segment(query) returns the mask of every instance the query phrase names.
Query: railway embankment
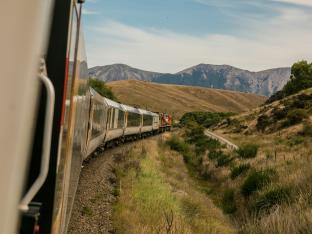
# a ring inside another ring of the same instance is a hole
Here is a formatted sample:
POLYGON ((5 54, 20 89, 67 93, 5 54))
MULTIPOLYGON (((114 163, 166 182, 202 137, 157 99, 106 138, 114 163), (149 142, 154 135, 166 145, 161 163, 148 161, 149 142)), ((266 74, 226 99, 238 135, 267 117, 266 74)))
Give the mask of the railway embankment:
POLYGON ((90 160, 83 169, 77 193, 69 233, 199 233, 234 233, 233 228, 229 220, 207 195, 208 188, 203 189, 189 172, 188 168, 181 154, 170 149, 167 141, 176 133, 164 133, 164 134, 121 146, 110 150, 90 160))

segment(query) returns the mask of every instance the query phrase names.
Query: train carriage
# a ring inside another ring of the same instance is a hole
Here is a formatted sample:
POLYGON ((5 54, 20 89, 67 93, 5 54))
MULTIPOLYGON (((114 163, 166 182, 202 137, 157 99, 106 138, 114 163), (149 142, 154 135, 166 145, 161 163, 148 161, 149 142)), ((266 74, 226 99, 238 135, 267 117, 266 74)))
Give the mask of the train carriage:
POLYGON ((92 153, 96 148, 102 144, 103 144, 105 137, 107 129, 106 127, 107 125, 107 118, 109 107, 102 96, 97 93, 96 91, 91 88, 90 87, 91 99, 91 104, 89 112, 89 126, 87 144, 87 151, 85 157, 86 157, 92 153))
POLYGON ((126 119, 125 124, 124 135, 126 139, 131 139, 136 138, 141 134, 142 116, 140 111, 136 108, 126 105, 122 105, 122 106, 126 113, 126 119))
POLYGON ((103 98, 106 104, 108 109, 107 114, 107 124, 106 129, 107 127, 105 139, 106 144, 110 145, 111 141, 114 140, 114 142, 118 144, 119 143, 123 141, 123 137, 125 125, 125 111, 121 104, 118 103, 107 98, 103 98))

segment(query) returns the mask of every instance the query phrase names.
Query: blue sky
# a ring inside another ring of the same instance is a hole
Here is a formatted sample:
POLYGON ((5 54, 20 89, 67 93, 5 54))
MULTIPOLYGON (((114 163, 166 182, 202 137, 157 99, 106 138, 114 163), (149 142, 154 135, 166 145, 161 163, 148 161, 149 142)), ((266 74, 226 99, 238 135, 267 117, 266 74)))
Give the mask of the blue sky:
POLYGON ((87 0, 84 6, 84 27, 89 67, 117 63, 124 63, 142 69, 163 72, 177 72, 183 69, 200 63, 223 64, 228 64, 255 71, 280 66, 289 66, 294 62, 301 59, 312 60, 312 0, 87 0))

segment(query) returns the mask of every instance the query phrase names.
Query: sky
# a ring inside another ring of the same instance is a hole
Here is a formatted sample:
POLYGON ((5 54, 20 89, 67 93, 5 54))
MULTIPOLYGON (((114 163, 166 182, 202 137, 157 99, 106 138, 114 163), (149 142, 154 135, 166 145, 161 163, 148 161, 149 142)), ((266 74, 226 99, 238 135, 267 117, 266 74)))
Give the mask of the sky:
POLYGON ((278 67, 287 67, 300 60, 312 61, 312 0, 86 0, 83 12, 83 20, 88 61, 89 67, 121 63, 129 65, 137 68, 151 71, 176 73, 184 69, 201 63, 214 64, 226 64, 253 71, 258 71, 278 67))

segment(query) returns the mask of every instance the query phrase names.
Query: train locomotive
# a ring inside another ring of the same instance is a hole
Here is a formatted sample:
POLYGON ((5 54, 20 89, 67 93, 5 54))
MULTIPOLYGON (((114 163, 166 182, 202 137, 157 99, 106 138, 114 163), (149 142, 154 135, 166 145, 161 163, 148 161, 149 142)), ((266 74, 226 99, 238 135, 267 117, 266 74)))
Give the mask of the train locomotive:
POLYGON ((3 80, 0 93, 1 97, 0 134, 1 161, 0 168, 0 233, 11 234, 66 233, 68 226, 83 161, 99 149, 115 146, 119 144, 165 131, 171 128, 171 116, 164 113, 157 113, 119 103, 101 96, 94 90, 87 86, 88 71, 82 24, 82 7, 85 0, 9 0, 0 8, 1 14, 0 26, 1 30, 0 57, 1 63, 0 76, 3 80))

